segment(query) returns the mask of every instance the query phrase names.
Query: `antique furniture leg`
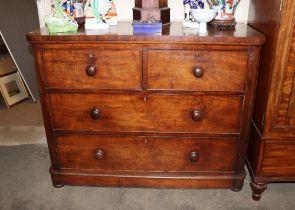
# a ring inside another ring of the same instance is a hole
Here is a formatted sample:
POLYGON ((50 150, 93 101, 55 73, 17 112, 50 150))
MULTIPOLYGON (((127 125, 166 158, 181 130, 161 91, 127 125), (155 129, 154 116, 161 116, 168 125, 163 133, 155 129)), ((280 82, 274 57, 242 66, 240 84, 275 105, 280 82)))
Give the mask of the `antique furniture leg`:
POLYGON ((56 188, 63 188, 65 186, 62 184, 57 184, 53 183, 53 187, 56 188))
POLYGON ((244 177, 240 179, 235 181, 233 187, 230 189, 235 192, 240 192, 241 191, 243 187, 245 175, 244 177))
POLYGON ((252 196, 253 200, 258 201, 259 201, 263 192, 267 189, 267 184, 269 183, 261 182, 255 182, 254 179, 252 179, 250 185, 252 189, 252 196))

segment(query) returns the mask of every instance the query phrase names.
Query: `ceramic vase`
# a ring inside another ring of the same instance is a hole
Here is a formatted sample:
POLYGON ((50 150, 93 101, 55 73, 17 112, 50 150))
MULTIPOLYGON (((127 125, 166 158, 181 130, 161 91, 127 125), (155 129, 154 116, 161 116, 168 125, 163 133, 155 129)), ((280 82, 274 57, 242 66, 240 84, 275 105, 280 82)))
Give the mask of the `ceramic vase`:
POLYGON ((235 15, 235 11, 237 7, 240 2, 240 0, 207 0, 210 6, 210 8, 217 10, 218 13, 216 17, 215 16, 215 21, 213 22, 213 26, 229 28, 234 27, 236 24, 234 16, 235 15))
POLYGON ((204 1, 202 0, 183 0, 184 10, 184 14, 183 27, 188 28, 199 28, 199 23, 198 23, 192 18, 191 14, 191 10, 194 9, 204 9, 204 1))

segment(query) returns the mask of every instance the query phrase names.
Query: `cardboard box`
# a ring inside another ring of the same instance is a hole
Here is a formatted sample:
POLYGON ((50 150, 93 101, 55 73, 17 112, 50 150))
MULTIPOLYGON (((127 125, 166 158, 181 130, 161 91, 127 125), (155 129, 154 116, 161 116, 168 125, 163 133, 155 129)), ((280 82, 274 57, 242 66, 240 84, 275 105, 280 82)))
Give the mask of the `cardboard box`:
POLYGON ((10 55, 9 54, 5 54, 0 57, 0 77, 2 77, 3 76, 14 72, 18 70, 17 69, 10 55))

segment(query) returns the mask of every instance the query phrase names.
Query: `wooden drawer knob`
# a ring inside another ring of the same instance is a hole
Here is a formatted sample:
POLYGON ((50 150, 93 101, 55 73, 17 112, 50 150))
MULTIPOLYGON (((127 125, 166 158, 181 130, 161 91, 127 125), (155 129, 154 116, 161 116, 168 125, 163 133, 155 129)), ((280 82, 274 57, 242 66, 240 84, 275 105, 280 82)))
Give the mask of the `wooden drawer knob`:
POLYGON ((194 110, 192 114, 192 119, 195 121, 200 121, 202 118, 202 112, 199 110, 194 110))
POLYGON ((93 63, 92 65, 89 65, 86 69, 86 74, 89 76, 95 76, 97 72, 96 67, 93 63))
POLYGON ((193 70, 194 77, 195 76, 197 78, 201 78, 203 76, 204 72, 202 68, 200 67, 199 67, 193 70))
POLYGON ((100 118, 101 114, 101 113, 100 109, 96 108, 94 108, 90 111, 90 115, 91 119, 96 120, 100 118))
POLYGON ((95 152, 95 158, 98 160, 102 160, 104 157, 104 151, 100 149, 97 149, 95 152))
POLYGON ((199 158, 199 156, 198 152, 194 151, 192 151, 189 156, 189 158, 191 162, 197 162, 199 158))

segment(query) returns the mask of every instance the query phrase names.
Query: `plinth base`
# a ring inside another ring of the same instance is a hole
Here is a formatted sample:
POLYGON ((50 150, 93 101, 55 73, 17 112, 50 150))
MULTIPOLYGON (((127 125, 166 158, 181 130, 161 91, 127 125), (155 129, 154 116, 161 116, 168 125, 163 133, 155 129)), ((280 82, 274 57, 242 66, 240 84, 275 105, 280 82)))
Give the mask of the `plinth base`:
POLYGON ((215 20, 209 24, 213 27, 216 28, 217 28, 221 30, 235 30, 235 27, 236 23, 234 19, 232 20, 215 20))

